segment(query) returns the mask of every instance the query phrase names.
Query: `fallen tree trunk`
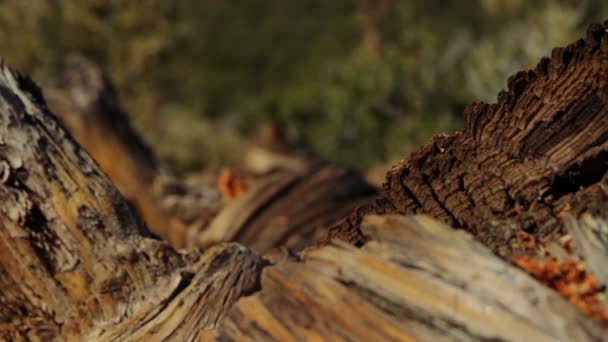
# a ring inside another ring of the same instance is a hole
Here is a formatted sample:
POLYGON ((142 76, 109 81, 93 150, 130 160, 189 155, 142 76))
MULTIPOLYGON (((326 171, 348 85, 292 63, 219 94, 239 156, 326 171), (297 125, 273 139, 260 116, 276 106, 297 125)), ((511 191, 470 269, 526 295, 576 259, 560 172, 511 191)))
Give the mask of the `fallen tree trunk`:
POLYGON ((177 248, 207 247, 218 242, 236 241, 264 252, 273 247, 284 246, 298 249, 315 244, 326 236, 326 227, 336 222, 357 206, 371 202, 377 192, 359 174, 351 170, 323 164, 288 142, 279 127, 271 125, 262 128, 258 144, 248 151, 244 165, 249 174, 253 173, 249 180, 251 185, 243 195, 232 201, 222 201, 215 188, 189 186, 181 182, 165 182, 159 179, 158 162, 153 153, 133 130, 109 80, 97 66, 82 57, 73 56, 67 59, 62 70, 46 89, 50 105, 62 122, 93 157, 126 197, 132 201, 150 229, 177 248))
MULTIPOLYGON (((171 243, 178 248, 186 227, 181 221, 172 217, 162 208, 155 192, 154 184, 159 174, 159 164, 151 150, 134 131, 113 87, 102 71, 94 64, 80 56, 71 56, 65 61, 61 70, 45 89, 45 93, 52 111, 57 114, 62 123, 95 159, 125 197, 131 201, 150 229, 171 243)), ((213 203, 212 208, 219 207, 213 203)))
POLYGON ((62 339, 77 340, 88 338, 98 341, 162 339, 193 340, 206 328, 214 327, 228 307, 242 295, 251 292, 258 286, 257 279, 263 265, 262 260, 255 252, 235 244, 214 247, 202 255, 198 252, 178 253, 167 244, 151 237, 122 197, 93 161, 57 123, 47 109, 39 89, 28 79, 15 73, 0 63, 0 200, 0 339, 13 341, 62 339))
POLYGON ((246 192, 237 198, 227 203, 207 226, 202 226, 200 230, 190 229, 186 241, 190 242, 189 247, 198 246, 206 247, 223 241, 237 241, 262 253, 277 247, 286 247, 298 250, 315 244, 327 236, 327 227, 341 219, 356 207, 371 202, 376 194, 376 189, 368 185, 358 172, 330 165, 318 165, 298 172, 282 170, 265 175, 253 181, 246 192))
MULTIPOLYGON (((66 133, 46 107, 37 86, 0 63, 0 300, 0 339, 11 340, 198 340, 215 337, 221 340, 290 340, 313 339, 342 340, 558 340, 597 341, 608 335, 607 326, 587 316, 550 289, 498 257, 464 231, 453 230, 427 217, 372 216, 364 220, 355 215, 331 232, 363 245, 360 249, 341 241, 329 241, 322 247, 310 247, 299 255, 287 253, 283 258, 267 255, 275 263, 271 266, 254 251, 236 244, 223 244, 209 248, 203 255, 198 251, 180 253, 151 236, 89 155, 66 133)), ((582 144, 588 148, 572 160, 561 142, 540 159, 553 166, 570 162, 569 173, 556 175, 550 182, 563 195, 555 199, 555 205, 565 205, 564 198, 572 199, 572 212, 587 204, 588 210, 602 213, 604 204, 595 172, 603 174, 603 163, 590 163, 586 157, 604 149, 603 125, 587 128, 588 122, 604 114, 606 90, 605 74, 597 74, 598 84, 589 76, 575 79, 569 97, 573 107, 579 106, 570 127, 536 136, 550 142, 563 136, 573 149, 582 144), (572 182, 598 185, 576 190, 562 184, 566 174, 572 182)), ((401 173, 406 166, 426 169, 417 158, 426 155, 430 170, 467 170, 467 176, 491 180, 491 167, 479 161, 475 150, 469 150, 461 162, 453 153, 474 143, 480 146, 501 138, 496 134, 464 137, 491 122, 499 123, 523 112, 515 110, 516 115, 488 117, 485 125, 482 116, 455 137, 436 138, 435 142, 389 173, 389 184, 376 204, 356 213, 398 211, 412 202, 424 187, 404 188, 410 180, 401 173), (455 157, 453 165, 440 162, 447 151, 455 157), (390 192, 397 174, 402 193, 390 192), (463 146, 436 143, 453 141, 463 146), (471 162, 470 170, 462 163, 471 162), (401 193, 403 202, 395 200, 401 193)), ((606 59, 598 47, 584 41, 573 47, 569 62, 574 76, 585 60, 590 71, 605 71, 606 59)), ((584 226, 592 226, 592 231, 604 232, 601 224, 585 222, 571 230, 582 254, 590 257, 592 268, 601 267, 603 236, 598 246, 584 226)), ((492 247, 483 234, 499 234, 492 220, 467 227, 476 237, 492 247)), ((512 167, 540 163, 533 154, 505 162, 512 167)), ((489 219, 502 218, 491 202, 467 210, 493 213, 489 219)), ((550 91, 561 81, 560 73, 547 73, 544 85, 550 91)), ((258 213, 245 212, 246 219, 235 219, 234 228, 261 219, 258 213)), ((490 154, 511 158, 509 145, 503 141, 501 149, 490 154)), ((309 190, 329 179, 314 173, 309 190)), ((543 88, 534 82, 521 93, 534 89, 542 96, 543 88)), ((422 173, 421 178, 431 177, 435 185, 439 175, 422 173)), ((608 46, 608 39, 602 30, 601 47, 608 46)), ((424 201, 415 203, 432 206, 432 194, 424 201)), ((523 190, 535 188, 523 177, 523 190)), ((251 228, 252 240, 262 230, 251 228)), ((597 42, 597 26, 589 36, 597 42)), ((527 122, 539 130, 544 124, 527 122)), ((476 190, 486 195, 492 188, 476 190)), ((550 106, 562 103, 559 96, 550 106)), ((544 206, 553 205, 544 197, 544 206)), ((519 209, 514 214, 525 216, 519 209)))
POLYGON ((590 207, 603 216, 608 215, 608 195, 603 186, 607 181, 605 175, 608 169, 608 29, 607 25, 591 25, 586 37, 567 47, 554 49, 551 58, 543 58, 535 70, 519 73, 509 78, 508 90, 500 93, 496 104, 475 103, 465 110, 465 129, 451 136, 441 135, 390 170, 381 194, 374 205, 360 208, 346 219, 331 228, 330 237, 338 237, 356 244, 362 244, 366 239, 359 229, 363 217, 368 214, 398 213, 403 214, 423 213, 435 217, 452 226, 467 229, 486 245, 503 255, 514 254, 510 246, 519 231, 531 232, 539 241, 549 241, 565 234, 561 212, 568 212, 575 215, 590 207))
POLYGON ((427 217, 370 216, 363 221, 362 231, 373 240, 360 249, 338 242, 306 251, 301 260, 292 258, 265 269, 262 276, 260 292, 239 301, 228 314, 214 336, 223 341, 288 341, 311 340, 342 341, 364 340, 375 341, 504 340, 537 341, 591 341, 604 339, 608 332, 607 327, 585 316, 556 293, 538 283, 524 272, 501 260, 466 233, 454 230, 427 217))

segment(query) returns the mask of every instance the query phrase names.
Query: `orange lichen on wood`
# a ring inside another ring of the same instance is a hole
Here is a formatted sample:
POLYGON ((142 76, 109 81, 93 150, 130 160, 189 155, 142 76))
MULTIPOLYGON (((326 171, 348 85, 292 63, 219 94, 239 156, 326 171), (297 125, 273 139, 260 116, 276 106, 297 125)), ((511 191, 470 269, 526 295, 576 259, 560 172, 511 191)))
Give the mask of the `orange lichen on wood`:
POLYGON ((246 178, 237 174, 233 169, 226 167, 222 169, 218 178, 218 188, 224 197, 228 199, 232 199, 237 197, 246 192, 248 188, 248 183, 246 178))
POLYGON ((586 272, 585 265, 583 262, 576 262, 570 259, 565 262, 560 262, 553 258, 545 260, 534 257, 524 256, 517 256, 512 258, 512 262, 519 267, 547 286, 554 289, 584 313, 593 318, 602 321, 608 321, 608 302, 605 286, 600 285, 595 277, 586 272))

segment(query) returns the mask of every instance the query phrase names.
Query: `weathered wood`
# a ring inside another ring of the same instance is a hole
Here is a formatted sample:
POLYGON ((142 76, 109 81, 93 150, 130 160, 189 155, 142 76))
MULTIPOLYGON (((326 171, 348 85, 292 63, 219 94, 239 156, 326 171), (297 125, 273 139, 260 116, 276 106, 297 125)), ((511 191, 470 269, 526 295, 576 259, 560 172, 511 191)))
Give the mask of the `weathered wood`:
POLYGON ((507 90, 500 93, 496 104, 475 103, 465 109, 465 129, 450 136, 442 135, 434 137, 431 143, 401 162, 389 171, 382 193, 374 205, 359 209, 348 218, 331 228, 330 237, 339 237, 355 244, 366 240, 358 228, 364 215, 371 213, 422 213, 430 215, 452 226, 467 229, 486 245, 504 255, 512 254, 509 246, 518 231, 528 231, 542 241, 548 241, 564 234, 560 213, 570 210, 574 215, 589 206, 594 206, 601 215, 608 215, 607 192, 597 190, 608 169, 608 24, 590 26, 586 37, 564 48, 554 48, 551 58, 543 58, 534 70, 519 73, 509 78, 507 90))
POLYGON ((602 340, 608 333, 608 328, 585 316, 556 293, 538 283, 524 272, 505 262, 464 232, 454 230, 428 217, 370 216, 363 221, 362 230, 373 239, 360 249, 336 240, 326 246, 307 250, 300 260, 292 258, 264 269, 261 282, 261 291, 238 302, 222 322, 216 335, 221 340, 251 341, 344 340, 395 341, 420 340, 431 341, 448 340, 589 341, 602 340))
POLYGON ((319 165, 299 172, 283 170, 271 173, 252 181, 247 192, 227 204, 208 226, 199 231, 191 230, 190 235, 186 240, 197 246, 207 246, 224 241, 236 241, 263 253, 272 248, 283 246, 298 250, 315 244, 326 236, 328 226, 338 221, 355 207, 371 202, 377 191, 365 182, 359 173, 349 169, 328 165, 319 165))
MULTIPOLYGON (((589 40, 558 54, 565 65, 548 63, 548 72, 517 77, 498 105, 477 112, 470 108, 466 129, 453 137, 438 137, 433 144, 392 170, 384 193, 373 206, 362 207, 343 227, 337 226, 331 234, 365 244, 361 249, 334 239, 322 247, 310 247, 299 255, 268 256, 276 262, 270 266, 256 252, 236 244, 220 244, 205 251, 177 252, 166 243, 151 236, 123 198, 89 156, 57 122, 47 108, 36 85, 0 64, 0 287, 0 340, 167 340, 190 341, 213 337, 223 340, 466 340, 595 341, 608 337, 608 327, 590 319, 550 289, 498 257, 464 231, 453 230, 427 217, 371 216, 363 220, 363 213, 376 212, 423 211, 428 205, 441 218, 469 229, 476 237, 497 250, 509 236, 497 237, 498 225, 513 223, 515 230, 529 227, 524 224, 533 218, 540 238, 554 231, 535 209, 560 211, 569 205, 575 213, 585 207, 601 214, 605 203, 600 180, 604 172, 604 97, 608 95, 605 73, 592 77, 585 73, 607 71, 605 28, 593 28, 589 40), (451 177, 463 177, 452 196, 471 194, 480 208, 468 207, 457 212, 452 205, 438 206, 451 177), (518 201, 534 195, 536 184, 550 185, 541 192, 542 204, 518 201), (546 127, 560 107, 567 124, 546 127), (519 200, 496 208, 501 190, 519 200), (485 132, 490 127, 505 129, 514 146, 510 146, 503 135, 485 132), (531 103, 539 106, 537 117, 523 112, 531 103), (561 81, 572 82, 572 90, 559 93, 561 81), (492 182, 501 177, 514 182, 498 187, 492 182), (568 154, 581 146, 588 148, 575 157, 568 154), (530 77, 530 84, 520 88, 520 77, 530 77), (537 101, 553 89, 552 101, 537 101), (486 158, 506 164, 486 164, 486 158), (503 212, 510 204, 514 215, 503 212)), ((224 240, 240 240, 264 250, 281 245, 302 248, 328 223, 324 220, 360 200, 366 202, 373 190, 365 185, 356 174, 341 168, 322 166, 298 172, 272 174, 227 205, 205 233, 202 245, 224 240)), ((598 248, 585 246, 594 240, 582 226, 573 228, 583 254, 598 248)))
POLYGON ((235 300, 256 289, 263 261, 255 252, 236 244, 223 245, 212 248, 202 255, 197 251, 178 253, 166 243, 153 238, 133 213, 124 199, 91 158, 58 123, 47 109, 39 89, 27 78, 12 71, 0 62, 0 251, 0 340, 93 340, 97 341, 134 340, 194 340, 204 329, 213 327, 235 300))
POLYGON ((52 111, 57 114, 61 122, 93 157, 118 188, 133 204, 151 230, 178 248, 185 245, 183 240, 187 226, 180 216, 175 216, 175 206, 183 207, 185 202, 199 211, 199 216, 208 219, 214 215, 221 206, 220 198, 213 193, 213 188, 203 192, 208 198, 199 198, 195 204, 191 200, 201 193, 195 189, 188 189, 182 184, 165 184, 165 179, 155 155, 134 130, 109 79, 98 66, 81 56, 74 55, 67 58, 62 68, 45 89, 45 95, 52 111), (163 207, 166 202, 164 196, 168 191, 165 187, 179 188, 180 193, 172 192, 172 208, 163 207))
POLYGON ((376 191, 367 184, 359 174, 349 170, 323 165, 304 150, 294 147, 276 124, 262 127, 257 144, 245 155, 244 168, 253 173, 251 191, 235 201, 224 203, 218 195, 216 189, 203 186, 193 187, 178 181, 165 181, 158 171, 158 163, 150 150, 132 129, 111 84, 100 68, 84 58, 74 56, 66 60, 64 68, 47 89, 51 108, 57 111, 60 119, 91 154, 118 187, 134 204, 151 230, 178 248, 208 246, 220 241, 237 241, 262 251, 285 244, 298 249, 314 244, 326 235, 326 230, 320 229, 335 223, 355 207, 370 202, 376 191), (221 211, 218 219, 213 218, 221 211))
POLYGON ((566 218, 566 224, 568 231, 571 235, 578 252, 584 257, 587 269, 604 285, 608 284, 608 225, 604 219, 595 218, 589 214, 585 214, 578 220, 569 215, 566 218))

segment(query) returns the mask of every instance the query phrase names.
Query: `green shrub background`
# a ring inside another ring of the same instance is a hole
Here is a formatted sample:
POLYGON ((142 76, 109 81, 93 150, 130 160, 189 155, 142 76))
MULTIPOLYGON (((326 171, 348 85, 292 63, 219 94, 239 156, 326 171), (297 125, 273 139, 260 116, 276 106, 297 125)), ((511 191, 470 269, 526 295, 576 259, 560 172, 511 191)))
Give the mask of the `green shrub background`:
POLYGON ((473 0, 386 0, 386 9, 377 26, 383 40, 381 53, 373 56, 363 43, 365 14, 356 0, 184 0, 180 1, 150 0, 119 1, 115 0, 0 0, 0 54, 10 64, 31 75, 43 85, 68 53, 81 53, 103 66, 110 74, 137 129, 165 160, 183 172, 237 162, 245 137, 253 133, 259 124, 270 121, 280 122, 326 159, 363 168, 390 161, 410 153, 436 133, 456 131, 461 125, 464 105, 477 100, 492 101, 514 71, 532 67, 541 56, 550 54, 551 47, 563 45, 581 36, 589 23, 608 19, 608 2, 600 0, 577 1, 473 0))

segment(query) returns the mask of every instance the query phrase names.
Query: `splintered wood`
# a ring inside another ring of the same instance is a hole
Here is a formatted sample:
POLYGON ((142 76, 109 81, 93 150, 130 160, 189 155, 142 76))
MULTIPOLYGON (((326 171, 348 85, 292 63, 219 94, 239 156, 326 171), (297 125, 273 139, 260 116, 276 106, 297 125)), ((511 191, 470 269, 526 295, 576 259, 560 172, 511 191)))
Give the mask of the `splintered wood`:
POLYGON ((375 341, 502 340, 547 341, 563 340, 592 341, 606 337, 608 328, 587 317, 553 291, 537 282, 527 274, 499 258, 465 232, 457 231, 427 217, 371 216, 363 220, 362 229, 372 240, 359 249, 337 241, 324 247, 310 249, 303 254, 302 260, 288 260, 263 270, 260 292, 239 301, 223 321, 216 335, 220 340, 251 341, 288 341, 311 340, 341 341, 364 340, 375 341))
POLYGON ((205 329, 214 327, 226 311, 240 297, 259 288, 258 278, 264 263, 256 252, 236 244, 218 245, 202 254, 196 250, 188 253, 178 253, 165 242, 152 238, 121 195, 88 154, 68 135, 47 110, 40 91, 29 79, 14 72, 0 62, 0 157, 3 177, 0 188, 0 340, 13 341, 38 340, 91 340, 100 341, 159 340, 170 339, 183 341, 195 339, 205 329))
MULTIPOLYGON (((152 217, 162 201, 145 199, 157 170, 152 154, 139 161, 129 148, 118 134, 109 146, 125 147, 121 160, 135 169, 113 174, 113 178, 157 232, 177 246, 206 247, 181 252, 152 235, 101 169, 114 166, 101 156, 101 168, 52 115, 34 83, 0 63, 0 340, 137 341, 196 341, 212 339, 223 341, 290 341, 313 340, 342 341, 485 341, 601 341, 608 335, 605 294, 608 258, 608 176, 608 24, 591 26, 586 37, 542 60, 536 69, 510 77, 508 90, 499 94, 497 105, 473 104, 466 110, 465 129, 451 136, 440 136, 389 171, 382 193, 369 205, 375 191, 354 171, 305 159, 303 163, 263 157, 262 168, 291 165, 245 181, 229 173, 221 184, 227 203, 212 198, 191 207, 169 195, 172 211, 158 211, 159 222, 152 217), (180 212, 182 227, 164 224, 168 212, 180 212), (326 227, 361 205, 331 229, 321 245, 314 243, 327 233, 326 227), (211 212, 198 218, 191 208, 210 208, 211 212), (239 241, 264 253, 264 258, 249 247, 223 241, 239 241), (565 254, 549 260, 551 250, 565 254), (554 247, 557 242, 568 241, 562 249, 554 247), (130 189, 128 183, 135 179, 142 180, 130 189)), ((85 113, 118 109, 98 96, 104 91, 74 95, 69 106, 85 113)), ((98 70, 76 63, 91 73, 92 89, 110 91, 98 70)), ((58 89, 79 89, 82 73, 76 73, 57 84, 58 89)), ((175 185, 171 194, 193 193, 175 185)), ((75 127, 84 123, 73 117, 75 127)))

